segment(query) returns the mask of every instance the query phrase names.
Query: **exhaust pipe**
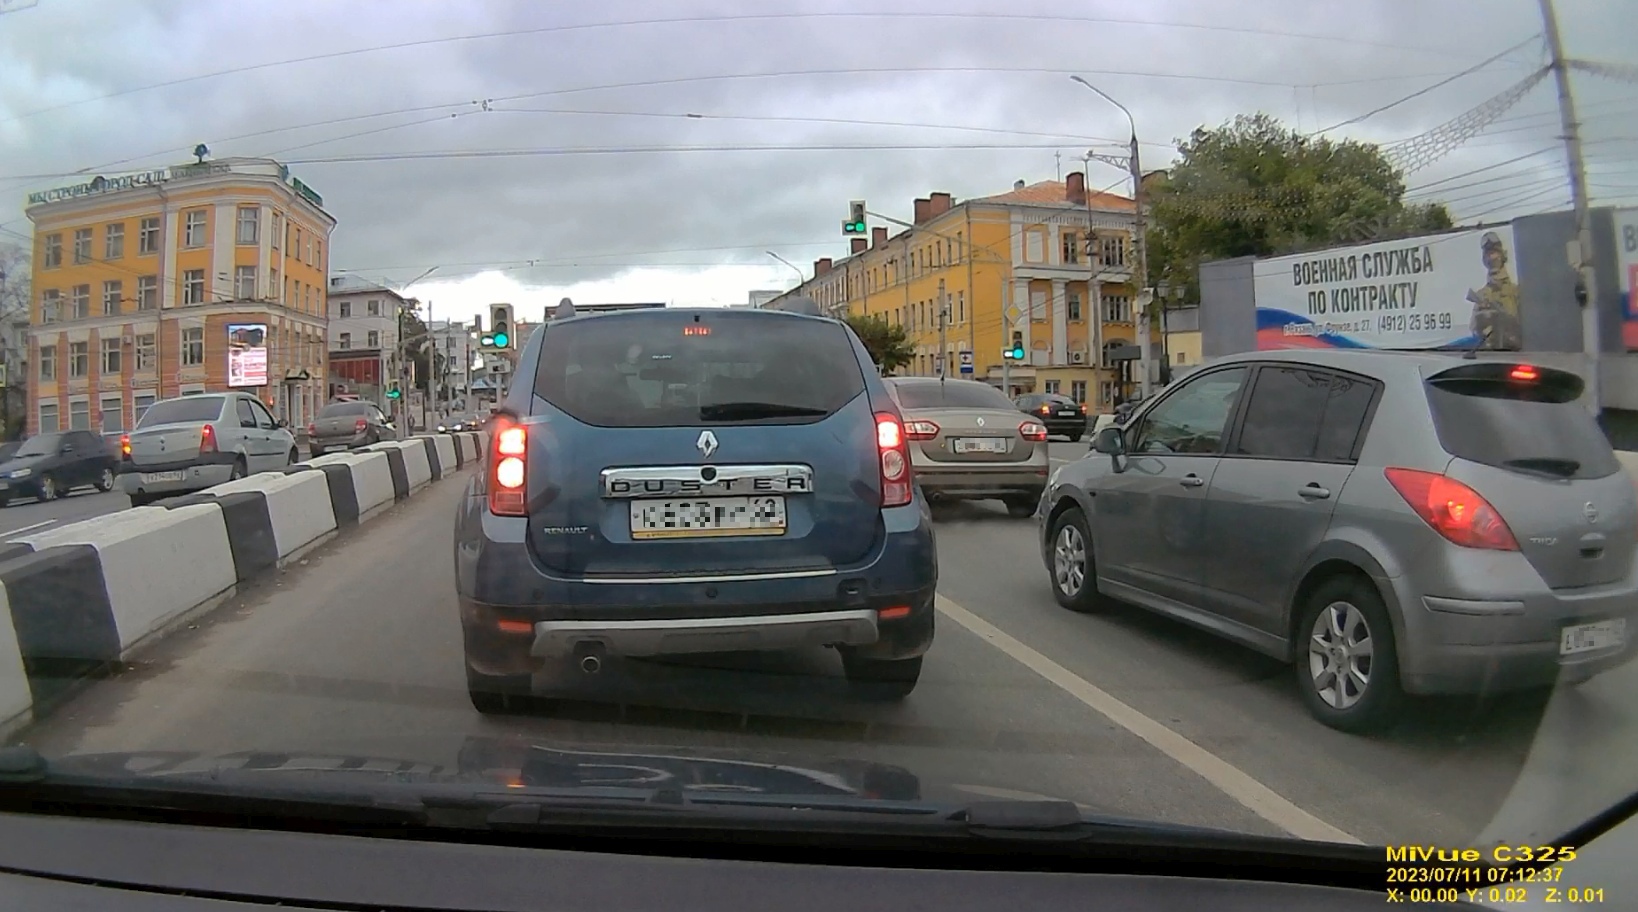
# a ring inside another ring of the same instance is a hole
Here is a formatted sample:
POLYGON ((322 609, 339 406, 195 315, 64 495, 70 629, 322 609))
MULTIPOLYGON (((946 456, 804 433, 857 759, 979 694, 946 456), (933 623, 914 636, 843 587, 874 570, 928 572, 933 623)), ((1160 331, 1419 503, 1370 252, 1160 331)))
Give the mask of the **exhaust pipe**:
POLYGON ((576 649, 579 669, 586 675, 594 675, 601 671, 604 648, 601 643, 582 643, 576 649))

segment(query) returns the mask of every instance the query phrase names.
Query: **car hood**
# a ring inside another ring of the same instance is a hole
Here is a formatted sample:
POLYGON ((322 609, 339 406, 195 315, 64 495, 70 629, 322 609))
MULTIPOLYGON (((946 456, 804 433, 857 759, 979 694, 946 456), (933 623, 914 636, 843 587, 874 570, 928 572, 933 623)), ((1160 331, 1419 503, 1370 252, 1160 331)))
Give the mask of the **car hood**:
POLYGON ((34 466, 51 458, 44 454, 15 457, 0 463, 0 473, 4 473, 34 466))

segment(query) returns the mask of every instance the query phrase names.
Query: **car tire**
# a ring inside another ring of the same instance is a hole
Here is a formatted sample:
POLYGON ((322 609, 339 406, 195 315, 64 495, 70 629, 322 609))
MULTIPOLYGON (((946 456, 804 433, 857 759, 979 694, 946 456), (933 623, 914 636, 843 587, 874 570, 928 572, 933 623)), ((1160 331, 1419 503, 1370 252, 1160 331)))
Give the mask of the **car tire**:
POLYGON ((105 493, 113 490, 116 482, 115 475, 112 468, 105 468, 102 472, 96 485, 98 490, 105 493))
POLYGON ((310 445, 309 447, 310 459, 319 457, 325 454, 326 451, 320 447, 314 447, 310 445))
POLYGON ((132 509, 145 506, 152 504, 156 498, 152 494, 145 492, 133 492, 128 495, 132 509))
POLYGON ((1037 491, 1030 494, 1012 495, 1002 498, 1009 516, 1013 518, 1026 518, 1033 516, 1039 503, 1042 492, 1037 491))
POLYGON ((244 458, 240 457, 235 460, 230 471, 229 482, 235 481, 243 478, 247 475, 247 470, 244 458))
POLYGON ((299 453, 297 449, 293 447, 287 454, 287 467, 295 465, 301 461, 299 453))
POLYGON ((904 699, 914 690, 918 682, 923 660, 920 656, 908 659, 890 660, 862 659, 844 652, 842 656, 845 675, 851 689, 860 696, 875 701, 895 701, 904 699))
POLYGON ((1387 609, 1372 583, 1356 575, 1336 575, 1321 582, 1298 607, 1300 612, 1294 631, 1294 669, 1301 697, 1315 718, 1333 729, 1358 734, 1381 731, 1396 721, 1405 699, 1400 680, 1395 635, 1387 609), (1371 648, 1361 676, 1358 648, 1367 639, 1371 648), (1351 673, 1338 680, 1334 672, 1340 663, 1351 673))
POLYGON ((505 715, 519 712, 526 708, 530 701, 532 688, 531 675, 487 675, 474 670, 468 665, 466 672, 469 698, 473 707, 482 715, 505 715))
POLYGON ((1076 432, 1068 435, 1068 441, 1071 443, 1079 443, 1083 438, 1085 432, 1076 432))
POLYGON ((1080 507, 1069 507, 1052 521, 1048 542, 1051 564, 1049 573, 1055 598, 1062 607, 1080 613, 1088 613, 1107 607, 1107 599, 1098 591, 1095 559, 1089 525, 1080 507))

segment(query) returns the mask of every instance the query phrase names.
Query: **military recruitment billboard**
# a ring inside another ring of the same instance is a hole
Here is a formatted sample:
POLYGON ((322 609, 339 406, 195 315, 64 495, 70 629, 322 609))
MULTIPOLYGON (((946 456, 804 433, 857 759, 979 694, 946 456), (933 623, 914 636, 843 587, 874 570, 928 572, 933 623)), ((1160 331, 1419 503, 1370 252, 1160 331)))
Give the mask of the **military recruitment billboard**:
POLYGON ((1341 248, 1257 261, 1252 270, 1258 349, 1333 348, 1420 350, 1456 349, 1519 350, 1522 345, 1518 277, 1514 263, 1515 238, 1509 225, 1341 248))
POLYGON ((1638 209, 1626 209, 1615 212, 1615 228, 1617 240, 1617 258, 1622 305, 1622 335, 1625 351, 1638 351, 1638 209))

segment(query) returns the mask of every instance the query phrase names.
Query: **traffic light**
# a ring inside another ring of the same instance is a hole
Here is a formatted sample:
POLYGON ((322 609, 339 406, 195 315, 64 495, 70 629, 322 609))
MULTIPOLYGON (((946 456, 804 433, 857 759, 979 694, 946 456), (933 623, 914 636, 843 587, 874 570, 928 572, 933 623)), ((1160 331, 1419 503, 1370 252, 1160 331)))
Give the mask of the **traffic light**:
POLYGON ((866 205, 864 200, 855 200, 850 203, 850 215, 848 220, 843 223, 843 235, 864 235, 868 233, 868 229, 866 221, 866 205))
POLYGON ((1023 361, 1025 356, 1025 351, 1022 331, 1014 331, 1012 334, 1011 346, 1004 350, 1004 359, 1012 361, 1023 361))
POLYGON ((491 350, 507 350, 513 348, 515 343, 512 315, 512 308, 510 304, 492 304, 490 310, 490 329, 480 334, 480 348, 491 350))
POLYGON ((401 398, 400 382, 395 379, 388 382, 387 398, 393 400, 401 398))

